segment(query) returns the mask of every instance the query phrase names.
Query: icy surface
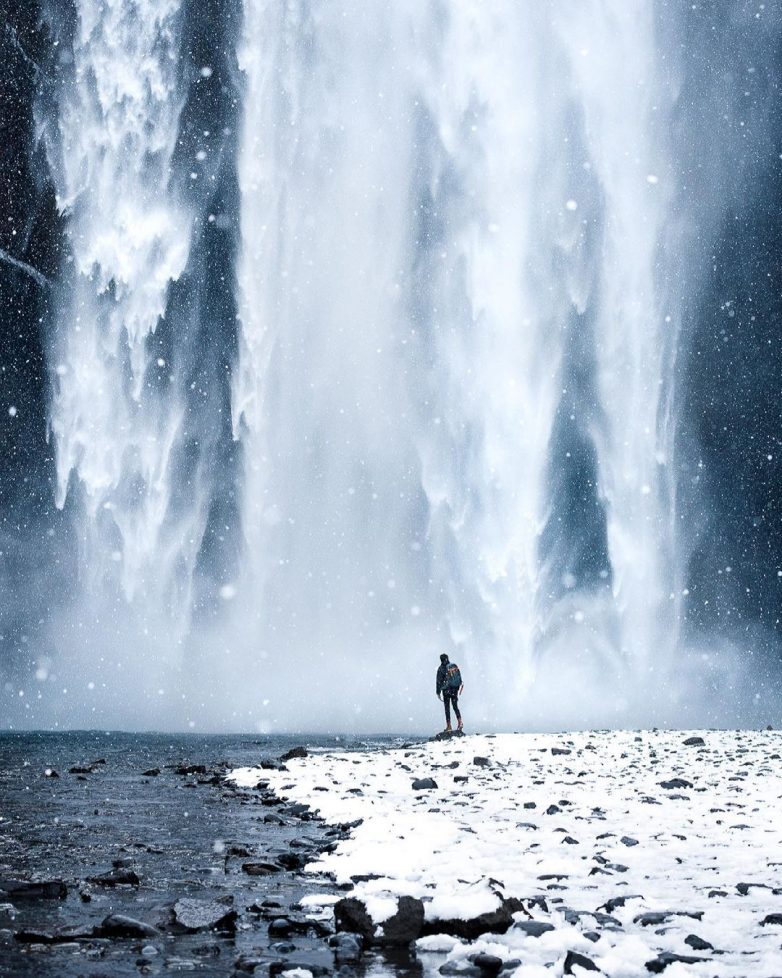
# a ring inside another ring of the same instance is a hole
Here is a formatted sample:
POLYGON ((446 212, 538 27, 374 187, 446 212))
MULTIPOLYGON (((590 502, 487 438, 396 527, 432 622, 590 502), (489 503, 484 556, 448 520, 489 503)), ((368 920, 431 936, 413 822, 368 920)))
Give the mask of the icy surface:
MULTIPOLYGON (((426 973, 480 950, 522 962, 518 976, 561 974, 568 950, 586 955, 606 974, 623 977, 649 973, 644 966, 664 951, 707 960, 696 963, 671 963, 664 971, 669 975, 777 975, 782 973, 781 926, 761 923, 768 914, 782 912, 782 828, 776 815, 782 791, 779 763, 782 740, 778 732, 679 731, 480 736, 363 754, 328 753, 288 762, 289 771, 263 771, 263 777, 283 795, 314 806, 332 823, 363 819, 350 839, 309 867, 313 871, 331 871, 341 883, 368 874, 379 877, 357 882, 353 894, 386 913, 388 897, 409 894, 424 900, 427 920, 473 917, 499 904, 499 894, 546 901, 527 904, 534 918, 555 925, 540 937, 528 936, 516 925, 506 935, 489 935, 471 944, 438 935, 418 941, 426 973), (430 776, 438 783, 436 790, 413 791, 412 779, 430 776), (714 947, 698 951, 684 941, 692 934, 714 947), (704 745, 684 745, 691 736, 702 736, 704 745), (641 914, 671 914, 644 922, 641 914), (487 758, 489 765, 475 765, 475 756, 487 758), (678 778, 686 785, 661 786, 678 778), (624 896, 624 905, 606 904, 624 896)), ((232 775, 240 784, 253 785, 260 779, 258 769, 239 769, 232 775)))

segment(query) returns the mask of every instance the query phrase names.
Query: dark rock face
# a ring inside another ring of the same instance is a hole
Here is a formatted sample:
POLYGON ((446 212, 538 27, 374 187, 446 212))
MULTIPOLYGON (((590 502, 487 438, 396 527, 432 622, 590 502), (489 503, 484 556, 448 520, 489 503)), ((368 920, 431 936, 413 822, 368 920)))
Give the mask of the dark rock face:
POLYGON ((238 914, 232 907, 232 901, 224 902, 220 900, 212 901, 183 898, 175 903, 172 912, 174 923, 187 931, 209 930, 214 929, 223 930, 231 932, 235 931, 238 914))
POLYGON ((406 946, 421 936, 424 926, 424 908, 421 900, 408 896, 402 896, 397 903, 397 913, 375 926, 363 902, 351 897, 340 900, 335 906, 335 923, 338 932, 348 932, 361 935, 367 945, 394 947, 406 946))
POLYGON ((65 899, 67 895, 67 888, 65 883, 61 880, 35 881, 11 880, 0 880, 0 891, 11 900, 32 899, 65 899))
POLYGON ((437 789, 438 787, 437 783, 431 778, 425 778, 421 779, 415 779, 412 783, 412 788, 415 790, 428 790, 437 789))

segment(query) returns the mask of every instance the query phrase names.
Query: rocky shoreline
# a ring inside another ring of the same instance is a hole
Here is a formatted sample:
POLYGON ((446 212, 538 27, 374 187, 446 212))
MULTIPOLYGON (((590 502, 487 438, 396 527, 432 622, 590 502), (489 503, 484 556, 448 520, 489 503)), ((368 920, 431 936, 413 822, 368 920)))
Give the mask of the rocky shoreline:
MULTIPOLYGON (((230 762, 176 761, 117 774, 112 758, 101 758, 63 768, 20 768, 28 782, 9 789, 9 771, 5 769, 3 791, 13 804, 4 806, 0 823, 0 976, 92 976, 153 975, 190 971, 207 976, 257 974, 275 976, 299 968, 317 976, 329 974, 361 956, 351 943, 335 937, 333 925, 304 912, 298 901, 314 891, 336 899, 340 890, 329 875, 302 877, 302 868, 349 836, 351 824, 327 824, 305 804, 285 800, 262 776, 252 787, 240 787, 225 779, 230 762), (112 793, 126 796, 114 815, 101 809, 112 793), (37 794, 59 813, 50 818, 37 810, 37 794), (74 817, 74 810, 86 813, 86 805, 93 805, 90 818, 74 817), (143 818, 126 809, 142 805, 143 818)), ((261 760, 261 771, 284 772, 287 759, 306 753, 300 748, 261 760)))

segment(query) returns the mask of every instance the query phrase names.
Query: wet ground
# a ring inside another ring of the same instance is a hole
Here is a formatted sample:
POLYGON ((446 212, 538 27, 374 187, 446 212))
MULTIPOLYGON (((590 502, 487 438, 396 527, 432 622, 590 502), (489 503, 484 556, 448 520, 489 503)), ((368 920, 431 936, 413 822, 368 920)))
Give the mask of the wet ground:
MULTIPOLYGON (((328 878, 301 877, 298 866, 345 835, 346 827, 328 826, 300 807, 285 803, 262 786, 243 791, 223 782, 224 771, 274 758, 302 741, 262 738, 110 734, 90 733, 0 734, 0 888, 0 955, 0 975, 93 978, 196 972, 201 975, 278 974, 299 964, 322 973, 338 970, 325 927, 312 928, 294 907, 305 892, 338 891, 328 878), (67 896, 24 895, 7 889, 11 880, 63 880, 67 896), (156 930, 124 937, 113 933, 105 918, 120 914, 156 930), (222 900, 227 918, 215 929, 184 930, 194 923, 188 912, 218 915, 214 902, 222 900), (180 905, 180 920, 172 908, 182 898, 213 903, 212 907, 180 905)), ((415 963, 368 959, 350 974, 408 973, 415 963)), ((313 747, 367 747, 367 743, 309 739, 313 747)))

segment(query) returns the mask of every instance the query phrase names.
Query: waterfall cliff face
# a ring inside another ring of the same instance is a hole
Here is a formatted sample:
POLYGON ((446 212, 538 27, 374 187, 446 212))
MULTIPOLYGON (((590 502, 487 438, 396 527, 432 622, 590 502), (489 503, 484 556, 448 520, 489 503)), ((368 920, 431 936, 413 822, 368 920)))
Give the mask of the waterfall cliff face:
MULTIPOLYGON (((320 3, 267 0, 76 0, 43 8, 51 52, 35 115, 68 244, 46 317, 50 432, 57 464, 53 503, 73 527, 75 583, 41 630, 47 673, 93 683, 68 710, 122 718, 127 687, 137 722, 207 725, 393 728, 421 725, 435 652, 447 650, 469 676, 475 720, 494 724, 674 721, 693 689, 749 681, 724 619, 730 601, 739 623, 748 621, 725 582, 736 541, 716 544, 722 485, 710 476, 701 419, 713 403, 701 366, 720 341, 703 340, 720 300, 714 272, 740 202, 748 222, 780 154, 774 110, 782 16, 737 0, 717 13, 660 1, 631 9, 624 1, 320 3), (296 706, 291 684, 312 692, 296 706)), ((42 714, 66 713, 44 682, 42 714)))

